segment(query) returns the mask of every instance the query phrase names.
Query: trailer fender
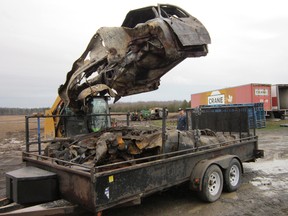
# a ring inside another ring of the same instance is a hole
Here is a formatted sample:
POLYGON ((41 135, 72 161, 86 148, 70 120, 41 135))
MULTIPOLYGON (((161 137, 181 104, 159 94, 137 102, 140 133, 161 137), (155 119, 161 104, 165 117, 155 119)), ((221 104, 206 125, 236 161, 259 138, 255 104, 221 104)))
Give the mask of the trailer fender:
POLYGON ((235 158, 236 159, 240 162, 241 166, 241 170, 243 170, 242 164, 240 159, 235 155, 225 155, 223 156, 218 157, 211 159, 207 159, 199 161, 195 166, 192 171, 190 178, 189 188, 192 190, 197 191, 201 191, 202 189, 202 182, 205 172, 208 168, 210 166, 213 164, 215 164, 219 166, 222 170, 224 170, 228 168, 231 160, 235 158))

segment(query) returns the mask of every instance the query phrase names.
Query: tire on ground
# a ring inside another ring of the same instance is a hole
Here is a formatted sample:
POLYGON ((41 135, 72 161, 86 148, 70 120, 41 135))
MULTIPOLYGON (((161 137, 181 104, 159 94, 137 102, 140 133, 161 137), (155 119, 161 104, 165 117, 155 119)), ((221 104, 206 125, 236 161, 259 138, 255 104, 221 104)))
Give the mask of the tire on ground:
POLYGON ((220 196, 222 192, 223 186, 223 175, 221 170, 219 167, 219 166, 212 164, 214 165, 209 166, 205 172, 203 179, 202 186, 202 191, 200 191, 200 196, 202 199, 203 200, 209 202, 213 202, 217 200, 220 196))
POLYGON ((225 171, 224 169, 224 187, 225 191, 230 192, 236 191, 239 187, 240 187, 242 179, 242 168, 240 162, 236 159, 235 158, 231 160, 229 166, 225 171))

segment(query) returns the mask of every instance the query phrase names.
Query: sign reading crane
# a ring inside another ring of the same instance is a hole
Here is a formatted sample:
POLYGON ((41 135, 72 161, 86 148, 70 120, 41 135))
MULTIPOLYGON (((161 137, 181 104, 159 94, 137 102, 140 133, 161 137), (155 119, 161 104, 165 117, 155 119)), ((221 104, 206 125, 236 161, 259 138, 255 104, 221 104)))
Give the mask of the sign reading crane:
POLYGON ((268 89, 257 89, 259 88, 255 89, 255 95, 258 96, 268 96, 269 94, 268 89))
POLYGON ((218 91, 213 91, 209 97, 208 95, 208 105, 214 105, 225 104, 225 96, 224 94, 220 94, 220 92, 218 91))

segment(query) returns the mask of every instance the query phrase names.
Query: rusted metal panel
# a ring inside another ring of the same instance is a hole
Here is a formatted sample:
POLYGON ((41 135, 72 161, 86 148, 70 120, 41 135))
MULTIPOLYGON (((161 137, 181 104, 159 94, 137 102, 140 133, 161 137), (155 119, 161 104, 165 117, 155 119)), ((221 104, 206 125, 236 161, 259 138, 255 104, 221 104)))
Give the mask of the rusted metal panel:
POLYGON ((176 36, 179 40, 183 46, 202 45, 211 43, 210 37, 207 31, 201 22, 182 9, 178 7, 171 5, 165 4, 158 4, 157 8, 155 7, 148 7, 135 10, 129 12, 126 17, 122 25, 122 26, 126 27, 133 28, 139 23, 143 23, 147 20, 155 17, 159 17, 163 19, 173 30, 176 36))

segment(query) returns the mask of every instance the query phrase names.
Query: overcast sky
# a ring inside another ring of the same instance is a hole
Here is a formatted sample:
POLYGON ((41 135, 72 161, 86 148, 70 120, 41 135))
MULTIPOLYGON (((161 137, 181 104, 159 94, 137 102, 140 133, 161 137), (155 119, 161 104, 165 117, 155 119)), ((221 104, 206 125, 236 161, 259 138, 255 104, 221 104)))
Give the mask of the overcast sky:
POLYGON ((48 107, 52 105, 57 95, 58 86, 65 82, 66 74, 71 68, 74 61, 80 57, 94 33, 101 27, 117 27, 121 25, 128 11, 134 9, 161 3, 167 3, 179 6, 200 20, 209 31, 212 42, 209 46, 209 52, 206 57, 196 58, 188 58, 162 77, 159 89, 155 91, 122 98, 120 101, 126 102, 160 100, 190 100, 190 94, 205 91, 251 83, 265 83, 269 84, 288 83, 288 5, 287 0, 233 0, 193 0, 185 1, 181 0, 159 1, 128 1, 110 0, 106 1, 90 0, 0 0, 0 73, 1 77, 0 94, 0 107, 48 107))

